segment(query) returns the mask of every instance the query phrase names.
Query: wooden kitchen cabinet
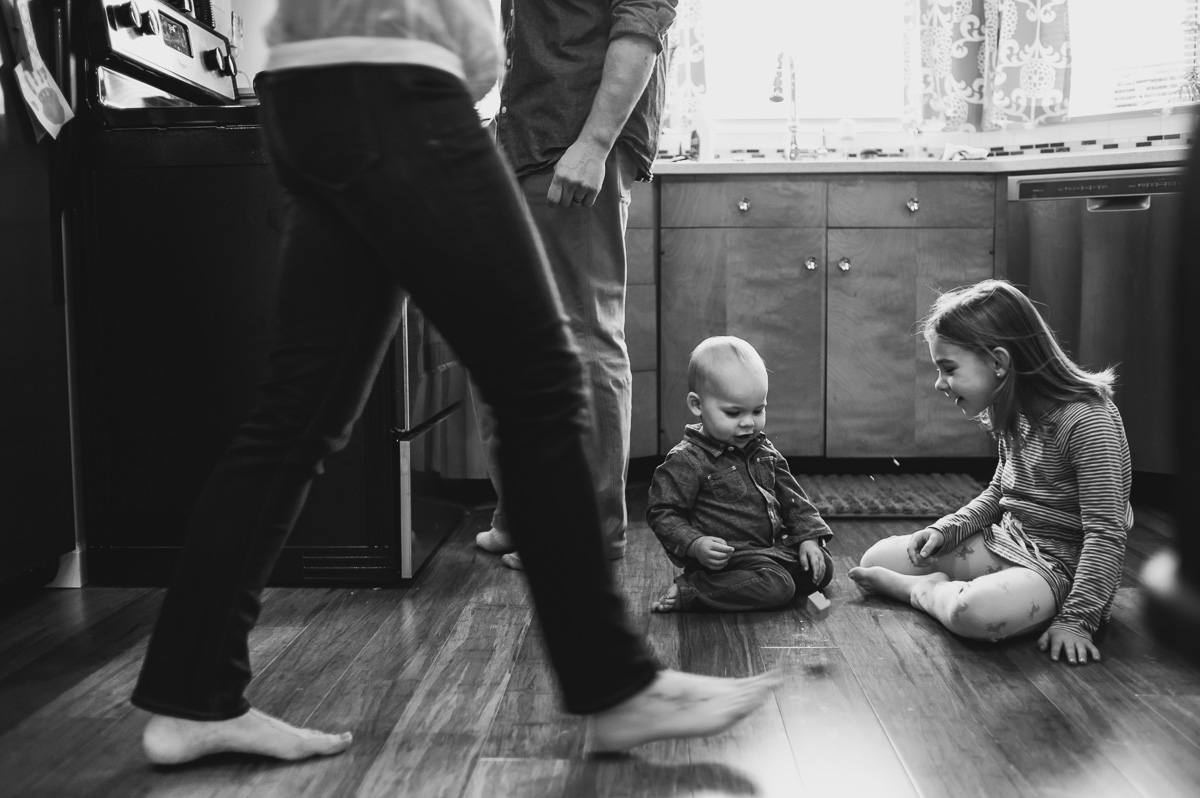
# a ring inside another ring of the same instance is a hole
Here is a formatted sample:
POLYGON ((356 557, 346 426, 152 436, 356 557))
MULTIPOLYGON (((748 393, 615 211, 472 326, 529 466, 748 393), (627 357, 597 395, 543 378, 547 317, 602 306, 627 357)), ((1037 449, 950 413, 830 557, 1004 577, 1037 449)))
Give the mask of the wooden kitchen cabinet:
POLYGON ((682 438, 684 425, 696 421, 686 407, 688 359, 693 348, 707 336, 729 334, 746 339, 762 354, 770 374, 767 418, 771 439, 783 453, 795 456, 819 456, 824 453, 825 397, 825 184, 739 176, 698 180, 671 179, 662 188, 662 220, 660 413, 664 453, 682 438))
POLYGON ((826 455, 832 457, 907 457, 986 456, 990 451, 989 440, 977 423, 969 420, 943 394, 933 389, 936 374, 917 323, 940 292, 991 277, 994 272, 994 233, 995 183, 988 178, 923 176, 918 178, 882 177, 829 181, 829 230, 826 455))
POLYGON ((936 375, 916 325, 938 292, 993 275, 995 192, 993 180, 970 177, 791 178, 776 175, 672 176, 661 188, 660 371, 661 452, 679 440, 683 425, 693 420, 685 407, 687 358, 695 344, 709 335, 730 334, 745 338, 759 349, 771 371, 767 432, 784 455, 845 457, 982 456, 991 452, 988 437, 932 386, 936 375))
POLYGON ((633 187, 626 233, 627 276, 625 333, 632 371, 632 411, 630 445, 630 457, 652 456, 658 454, 658 298, 657 281, 659 182, 636 182, 633 187))

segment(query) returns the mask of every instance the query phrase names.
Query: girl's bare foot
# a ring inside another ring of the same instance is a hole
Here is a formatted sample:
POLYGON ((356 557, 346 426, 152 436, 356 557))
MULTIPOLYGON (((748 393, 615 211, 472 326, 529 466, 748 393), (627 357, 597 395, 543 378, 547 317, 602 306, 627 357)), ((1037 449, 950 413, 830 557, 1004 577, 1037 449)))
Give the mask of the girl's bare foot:
POLYGON ((918 584, 925 581, 948 581, 950 577, 939 572, 919 575, 907 575, 879 566, 851 568, 848 574, 865 592, 883 595, 910 604, 913 588, 918 584))
POLYGON ((653 612, 671 612, 679 610, 679 604, 680 588, 676 583, 672 582, 666 593, 662 595, 659 599, 653 602, 651 608, 653 612))
POLYGON ((348 731, 335 735, 294 726, 251 708, 248 713, 236 718, 218 721, 198 721, 153 714, 143 733, 143 748, 148 759, 154 764, 165 765, 181 764, 212 754, 229 752, 253 754, 285 760, 296 760, 339 753, 349 746, 352 736, 348 731))
POLYGON ((774 672, 744 679, 720 678, 663 670, 647 688, 614 707, 591 716, 591 748, 598 752, 618 752, 659 739, 698 737, 720 733, 750 714, 770 696, 772 690, 779 682, 779 676, 774 672))

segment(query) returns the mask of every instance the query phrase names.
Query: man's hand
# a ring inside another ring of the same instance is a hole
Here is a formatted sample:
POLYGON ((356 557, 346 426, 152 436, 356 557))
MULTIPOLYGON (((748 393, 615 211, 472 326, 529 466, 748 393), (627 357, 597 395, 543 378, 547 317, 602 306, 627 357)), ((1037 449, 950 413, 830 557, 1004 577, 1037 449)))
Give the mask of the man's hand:
POLYGON ((805 540, 800 543, 799 557, 802 568, 811 573, 814 584, 820 584, 825 572, 825 560, 819 544, 816 540, 805 540))
POLYGON ((727 564, 734 549, 722 539, 714 536, 706 536, 698 539, 689 546, 689 555, 695 558, 706 568, 710 570, 720 570, 727 564))
POLYGON ((556 164, 546 199, 548 205, 564 207, 591 207, 595 203, 604 181, 608 152, 598 145, 579 139, 570 146, 556 164))

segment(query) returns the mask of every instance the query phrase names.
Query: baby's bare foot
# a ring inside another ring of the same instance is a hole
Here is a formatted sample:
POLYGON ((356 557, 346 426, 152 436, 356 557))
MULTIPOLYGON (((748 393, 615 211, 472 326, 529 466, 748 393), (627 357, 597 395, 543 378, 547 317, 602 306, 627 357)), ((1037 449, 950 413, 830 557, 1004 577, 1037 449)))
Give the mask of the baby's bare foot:
POLYGON ((883 595, 906 603, 910 603, 913 587, 919 583, 927 580, 938 581, 948 581, 948 576, 939 572, 929 574, 915 575, 904 574, 880 566, 854 567, 847 573, 865 592, 883 595))
POLYGON ((618 752, 659 739, 698 737, 720 733, 746 717, 766 700, 780 680, 778 674, 770 673, 743 679, 718 678, 665 670, 660 672, 648 687, 615 707, 593 715, 590 720, 592 734, 591 747, 596 752, 618 752))
POLYGON ((680 587, 675 583, 672 582, 666 593, 651 604, 652 612, 672 612, 679 610, 679 605, 680 587))
POLYGON ((240 717, 218 721, 197 721, 156 714, 152 716, 143 733, 143 748, 148 759, 154 764, 169 765, 185 763, 207 755, 228 752, 253 754, 285 760, 296 760, 339 753, 349 746, 352 736, 348 731, 335 735, 293 726, 257 710, 252 709, 240 717))

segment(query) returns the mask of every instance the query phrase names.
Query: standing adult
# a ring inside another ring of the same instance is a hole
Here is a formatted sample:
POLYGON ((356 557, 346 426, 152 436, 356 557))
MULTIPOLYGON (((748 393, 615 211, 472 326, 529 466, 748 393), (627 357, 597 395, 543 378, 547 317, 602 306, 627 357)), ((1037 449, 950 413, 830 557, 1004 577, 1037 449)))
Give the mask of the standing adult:
POLYGON ((258 81, 263 128, 273 166, 288 196, 273 342, 254 410, 211 475, 192 515, 186 544, 149 644, 132 703, 152 713, 142 743, 150 761, 171 765, 225 750, 290 759, 337 753, 349 746, 351 736, 298 728, 252 709, 244 693, 251 678, 247 638, 260 613, 261 593, 324 459, 346 444, 397 328, 406 290, 447 338, 496 412, 500 475, 512 520, 512 533, 525 557, 531 594, 567 711, 590 717, 596 749, 619 750, 655 739, 715 733, 753 710, 770 693, 770 679, 720 679, 660 670, 624 623, 624 610, 604 559, 592 482, 582 442, 582 370, 532 226, 507 167, 480 124, 473 105, 497 79, 499 53, 487 0, 281 0, 269 31, 269 65, 258 81))
MULTIPOLYGON (((550 267, 583 360, 591 414, 586 443, 596 482, 602 530, 609 559, 624 556, 627 516, 625 500, 632 404, 632 377, 624 333, 627 261, 624 240, 633 181, 651 179, 665 93, 665 36, 674 19, 677 0, 615 0, 603 3, 584 0, 501 0, 506 56, 496 127, 498 142, 513 168, 549 258, 550 267)), ((502 490, 490 529, 477 535, 477 545, 497 554, 513 551, 502 490)), ((494 426, 487 410, 481 412, 481 435, 495 484, 494 426)), ((520 568, 522 558, 509 552, 503 559, 511 567, 520 568)))

